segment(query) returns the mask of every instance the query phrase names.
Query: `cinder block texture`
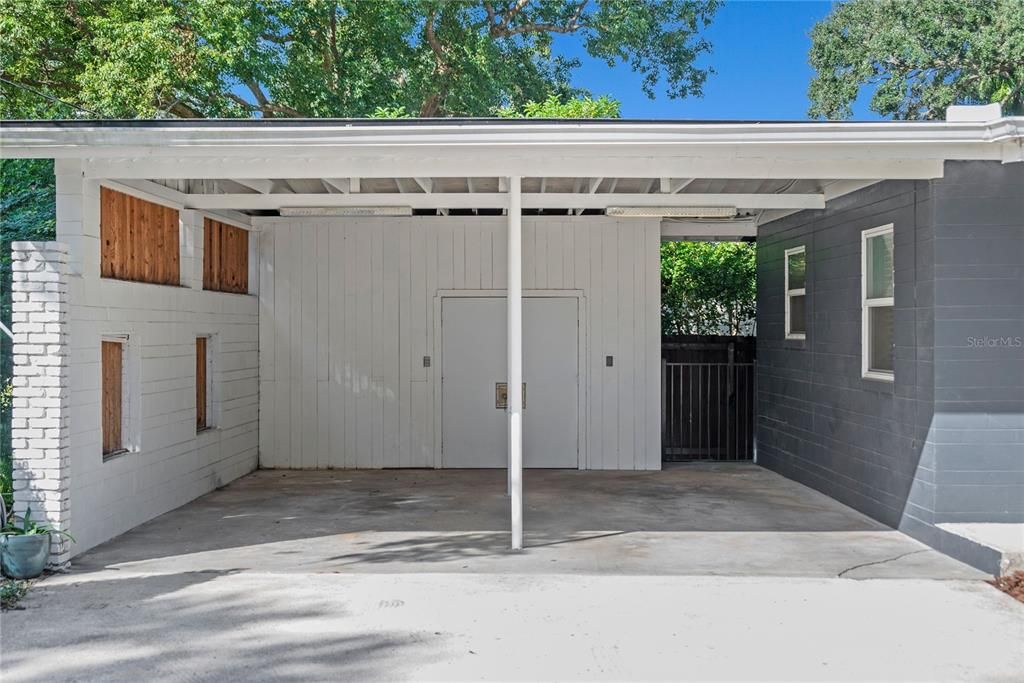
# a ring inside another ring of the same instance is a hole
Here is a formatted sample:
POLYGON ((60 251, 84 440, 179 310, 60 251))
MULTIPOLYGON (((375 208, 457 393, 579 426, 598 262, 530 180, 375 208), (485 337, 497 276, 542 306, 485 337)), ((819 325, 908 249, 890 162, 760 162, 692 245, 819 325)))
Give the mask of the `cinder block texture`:
POLYGON ((803 212, 760 226, 758 240, 758 451, 760 463, 820 490, 884 522, 934 544, 940 541, 933 524, 941 522, 1008 522, 1024 520, 1024 165, 993 162, 947 162, 944 178, 932 181, 885 181, 830 202, 824 210, 803 212), (895 310, 895 382, 887 383, 861 378, 861 231, 890 223, 894 224, 895 310), (784 340, 783 250, 803 244, 807 250, 808 339, 784 340))

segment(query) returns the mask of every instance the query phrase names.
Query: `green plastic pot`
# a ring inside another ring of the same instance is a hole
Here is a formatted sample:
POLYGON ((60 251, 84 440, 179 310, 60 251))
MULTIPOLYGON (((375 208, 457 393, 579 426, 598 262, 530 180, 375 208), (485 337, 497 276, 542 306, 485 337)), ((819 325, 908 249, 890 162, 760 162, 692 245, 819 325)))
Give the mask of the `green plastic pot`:
POLYGON ((50 549, 50 533, 45 533, 25 535, 6 535, 0 536, 0 566, 4 575, 13 579, 30 579, 40 576, 45 569, 50 549))

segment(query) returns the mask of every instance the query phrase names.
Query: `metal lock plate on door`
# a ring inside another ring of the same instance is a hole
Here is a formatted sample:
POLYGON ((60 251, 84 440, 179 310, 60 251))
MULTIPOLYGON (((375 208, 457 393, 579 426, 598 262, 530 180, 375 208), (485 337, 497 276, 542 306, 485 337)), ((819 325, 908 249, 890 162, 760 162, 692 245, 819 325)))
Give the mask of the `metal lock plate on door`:
MULTIPOLYGON (((508 384, 505 382, 497 382, 495 386, 495 408, 507 410, 508 406, 508 384)), ((526 407, 526 383, 524 382, 522 386, 522 406, 524 410, 526 407)))

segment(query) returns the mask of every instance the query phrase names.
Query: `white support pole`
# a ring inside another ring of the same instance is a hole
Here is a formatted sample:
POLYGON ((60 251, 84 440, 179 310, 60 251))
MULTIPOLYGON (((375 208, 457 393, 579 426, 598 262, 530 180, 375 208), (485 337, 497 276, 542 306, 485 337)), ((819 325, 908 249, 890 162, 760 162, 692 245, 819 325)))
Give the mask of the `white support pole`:
POLYGON ((511 508, 511 549, 521 551, 523 538, 523 497, 522 402, 522 253, 521 177, 509 177, 508 188, 508 231, 507 308, 508 395, 507 402, 509 422, 509 489, 511 508))

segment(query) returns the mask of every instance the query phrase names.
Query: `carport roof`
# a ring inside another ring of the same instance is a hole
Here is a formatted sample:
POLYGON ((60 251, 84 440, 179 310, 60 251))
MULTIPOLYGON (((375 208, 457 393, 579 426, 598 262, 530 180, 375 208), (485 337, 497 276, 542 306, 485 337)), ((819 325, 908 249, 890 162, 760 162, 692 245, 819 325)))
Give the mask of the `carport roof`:
POLYGON ((308 207, 406 207, 415 212, 501 211, 507 204, 503 178, 523 177, 523 209, 540 211, 603 212, 610 207, 730 207, 738 218, 770 219, 797 210, 823 207, 826 201, 881 180, 941 178, 946 160, 1024 161, 1024 117, 1001 117, 997 107, 962 108, 952 120, 920 122, 579 120, 575 119, 324 119, 7 121, 0 126, 1 156, 81 160, 81 174, 184 208, 272 216, 282 209, 308 207))

